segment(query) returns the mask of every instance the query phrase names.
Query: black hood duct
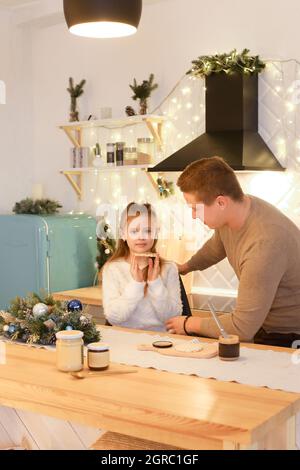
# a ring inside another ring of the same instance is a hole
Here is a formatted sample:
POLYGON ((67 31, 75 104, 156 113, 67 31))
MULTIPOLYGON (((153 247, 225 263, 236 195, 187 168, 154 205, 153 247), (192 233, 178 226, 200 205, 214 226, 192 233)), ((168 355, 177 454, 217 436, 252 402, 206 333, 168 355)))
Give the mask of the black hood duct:
POLYGON ((270 149, 258 133, 258 74, 246 75, 236 73, 231 75, 220 73, 206 77, 206 132, 149 170, 153 172, 182 171, 191 163, 205 157, 221 156, 234 170, 246 170, 251 171, 270 170, 275 171, 284 170, 270 149))

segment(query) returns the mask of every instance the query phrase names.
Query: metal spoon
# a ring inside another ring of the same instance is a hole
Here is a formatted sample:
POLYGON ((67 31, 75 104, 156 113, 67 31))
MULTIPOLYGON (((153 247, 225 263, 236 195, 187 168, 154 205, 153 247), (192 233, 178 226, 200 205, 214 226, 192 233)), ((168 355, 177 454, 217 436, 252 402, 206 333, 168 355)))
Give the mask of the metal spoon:
POLYGON ((208 301, 208 305, 211 313, 220 331, 223 338, 227 338, 229 337, 228 333, 227 333, 218 317, 214 308, 210 301, 208 301))
POLYGON ((72 372, 71 375, 74 378, 79 379, 83 379, 91 377, 98 377, 107 376, 120 375, 129 374, 139 372, 136 370, 126 370, 122 371, 117 371, 97 372, 81 372, 83 371, 77 372, 72 372))

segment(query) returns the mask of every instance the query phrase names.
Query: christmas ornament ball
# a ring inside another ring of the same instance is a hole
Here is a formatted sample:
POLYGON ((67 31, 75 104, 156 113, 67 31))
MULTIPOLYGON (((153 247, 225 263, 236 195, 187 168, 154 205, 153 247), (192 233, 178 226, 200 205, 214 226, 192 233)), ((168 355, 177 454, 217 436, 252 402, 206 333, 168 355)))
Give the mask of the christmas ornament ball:
POLYGON ((16 329, 16 326, 14 325, 10 325, 8 329, 8 332, 12 334, 15 333, 16 329))
POLYGON ((79 312, 83 310, 83 308, 82 304, 79 300, 75 299, 68 302, 67 307, 68 312, 79 312))
POLYGON ((69 325, 70 326, 68 326, 64 329, 67 331, 72 331, 73 329, 73 327, 69 325))
POLYGON ((37 303, 33 308, 33 315, 35 318, 39 318, 45 315, 49 312, 48 306, 42 303, 37 303))
POLYGON ((9 330, 9 326, 8 325, 4 325, 3 330, 4 332, 8 332, 9 330))

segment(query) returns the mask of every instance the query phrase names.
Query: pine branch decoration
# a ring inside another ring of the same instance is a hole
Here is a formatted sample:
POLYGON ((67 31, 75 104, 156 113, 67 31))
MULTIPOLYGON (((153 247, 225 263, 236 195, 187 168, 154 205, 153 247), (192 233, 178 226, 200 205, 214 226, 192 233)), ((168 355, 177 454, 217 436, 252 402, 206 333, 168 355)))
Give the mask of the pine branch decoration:
POLYGON ((133 100, 140 100, 140 114, 146 114, 147 112, 147 101, 151 95, 154 90, 158 88, 158 84, 154 82, 154 74, 150 74, 149 79, 142 82, 142 84, 138 84, 135 78, 132 85, 129 85, 134 94, 132 97, 133 100))
POLYGON ((236 48, 229 53, 219 54, 211 56, 204 55, 193 61, 192 62, 193 66, 187 73, 187 75, 192 75, 197 78, 201 77, 205 77, 215 73, 221 73, 223 72, 227 74, 238 73, 248 75, 261 73, 265 69, 266 65, 260 58, 259 56, 253 56, 249 55, 250 49, 245 49, 238 55, 236 48))
POLYGON ((53 300, 53 296, 32 294, 24 298, 16 297, 11 303, 10 307, 7 312, 0 312, 0 334, 6 338, 15 341, 31 344, 51 345, 56 343, 56 333, 70 327, 74 330, 78 330, 84 333, 83 339, 86 344, 100 340, 100 335, 91 316, 84 312, 68 312, 66 303, 53 300), (38 303, 43 303, 48 306, 48 313, 38 318, 33 315, 33 308, 38 303))
POLYGON ((84 78, 79 84, 75 85, 74 86, 74 81, 72 77, 70 77, 69 80, 69 86, 67 89, 71 97, 70 118, 70 122, 80 121, 79 120, 79 113, 77 109, 77 100, 84 92, 83 88, 86 83, 86 81, 84 78))
POLYGON ((97 267, 99 271, 100 271, 107 261, 108 261, 115 251, 116 247, 116 242, 114 238, 110 235, 111 231, 110 227, 106 221, 103 220, 98 223, 97 230, 97 241, 98 255, 96 259, 97 263, 97 267))
POLYGON ((49 215, 57 213, 62 206, 59 202, 47 199, 42 199, 34 200, 30 198, 27 198, 15 204, 13 211, 17 214, 26 214, 43 215, 47 214, 49 215))
POLYGON ((149 98, 154 90, 158 88, 158 84, 154 84, 154 74, 150 74, 149 80, 145 80, 141 83, 143 84, 138 85, 136 79, 134 79, 133 85, 129 85, 134 94, 132 97, 133 100, 144 100, 149 98))
POLYGON ((174 185, 174 183, 170 181, 168 181, 164 178, 163 177, 159 177, 158 179, 157 177, 157 183, 160 197, 165 199, 175 194, 174 185))
POLYGON ((34 200, 31 198, 27 198, 15 204, 13 211, 16 214, 20 214, 43 215, 50 215, 58 213, 60 208, 63 206, 58 202, 53 200, 47 199, 42 199, 34 200))

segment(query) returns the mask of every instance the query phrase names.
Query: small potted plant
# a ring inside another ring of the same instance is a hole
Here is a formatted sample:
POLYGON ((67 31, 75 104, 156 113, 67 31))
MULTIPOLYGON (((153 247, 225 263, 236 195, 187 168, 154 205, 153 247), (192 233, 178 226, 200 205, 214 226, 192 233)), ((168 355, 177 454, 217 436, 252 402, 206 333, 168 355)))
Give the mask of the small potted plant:
POLYGON ((84 92, 83 88, 86 82, 86 80, 82 80, 79 84, 75 85, 74 86, 74 82, 73 78, 69 78, 69 88, 66 90, 70 93, 71 99, 70 118, 70 122, 74 122, 79 121, 79 112, 77 108, 77 100, 84 92))
MULTIPOLYGON (((142 115, 146 115, 148 111, 148 100, 154 90, 158 88, 158 84, 154 84, 154 74, 150 74, 149 80, 145 80, 141 83, 143 84, 138 85, 136 79, 134 79, 133 85, 129 85, 134 94, 132 97, 133 100, 139 100, 140 104, 140 114, 142 115)), ((130 108, 131 112, 133 111, 130 108)))

